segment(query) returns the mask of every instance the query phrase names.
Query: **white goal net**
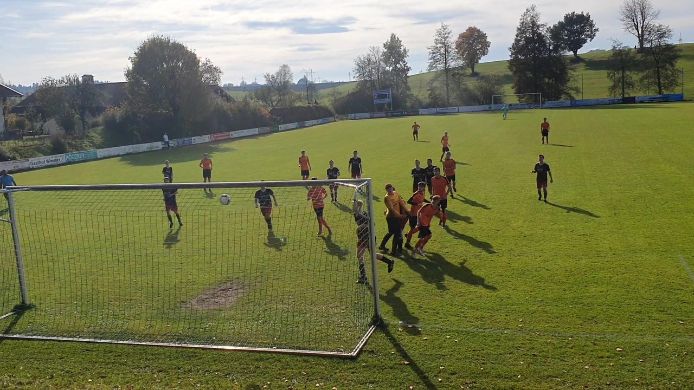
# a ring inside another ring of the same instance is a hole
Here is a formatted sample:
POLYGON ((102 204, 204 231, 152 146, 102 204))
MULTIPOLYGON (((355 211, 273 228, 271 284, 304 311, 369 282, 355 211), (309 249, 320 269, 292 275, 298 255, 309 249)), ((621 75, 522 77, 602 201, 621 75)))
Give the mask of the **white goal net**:
MULTIPOLYGON (((7 203, 1 197, 0 228, 0 317, 1 337, 165 345, 355 356, 369 337, 379 317, 374 259, 367 256, 368 283, 357 283, 359 272, 355 218, 352 211, 353 200, 362 200, 365 211, 373 211, 369 179, 359 180, 232 183, 190 184, 13 187, 7 203), (171 207, 171 188, 177 188, 176 201, 181 225, 172 207, 168 220, 164 202, 165 189, 171 207), (320 236, 316 210, 322 187, 326 193, 322 215, 326 224, 320 236), (256 193, 262 187, 272 189, 275 200, 264 191, 256 203, 256 193), (227 206, 220 203, 221 194, 228 194, 231 200, 227 206), (331 201, 331 185, 337 188, 337 202, 331 201)), ((373 238, 367 241, 373 253, 373 238)))

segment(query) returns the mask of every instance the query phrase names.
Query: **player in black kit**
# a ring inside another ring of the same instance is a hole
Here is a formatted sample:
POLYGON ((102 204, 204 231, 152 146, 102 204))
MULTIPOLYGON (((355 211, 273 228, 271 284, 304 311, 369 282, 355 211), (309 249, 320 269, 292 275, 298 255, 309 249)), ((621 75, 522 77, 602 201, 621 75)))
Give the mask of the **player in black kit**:
MULTIPOLYGON (((177 189, 175 188, 165 188, 162 189, 165 207, 170 228, 173 228, 173 221, 170 212, 174 212, 178 221, 180 227, 182 224, 181 217, 178 211, 177 203, 176 199, 177 189)), ((171 183, 171 179, 168 177, 164 177, 164 183, 171 183)))
MULTIPOLYGON (((365 252, 369 249, 370 231, 370 222, 368 214, 363 209, 363 202, 360 200, 355 200, 353 204, 353 212, 355 221, 357 225, 356 233, 357 235, 357 256, 359 264, 359 276, 358 283, 366 284, 368 280, 366 273, 366 269, 364 261, 365 252)), ((376 258, 381 261, 387 264, 388 273, 392 272, 394 265, 394 260, 388 258, 380 253, 376 253, 376 258)))
POLYGON ((547 178, 549 174, 550 183, 553 183, 552 173, 551 173, 549 164, 544 162, 544 155, 540 154, 539 157, 539 162, 535 164, 533 171, 530 173, 536 173, 536 180, 538 196, 538 200, 542 200, 542 196, 541 189, 544 193, 544 201, 547 202, 547 178))
POLYGON ((361 178, 362 172, 362 163, 361 159, 358 155, 358 152, 355 150, 353 153, 353 157, 350 158, 348 164, 350 168, 351 173, 351 177, 352 179, 356 179, 361 178))
POLYGON ((262 186, 255 194, 254 198, 255 200, 255 207, 259 208, 267 224, 268 230, 271 231, 273 230, 272 221, 272 212, 273 200, 276 207, 277 203, 274 193, 271 189, 262 186))
MULTIPOLYGON (((327 170, 327 179, 338 179, 340 175, 340 169, 334 166, 334 161, 330 159, 329 163, 329 167, 327 170)), ((334 183, 329 185, 331 197, 331 202, 337 202, 338 198, 338 184, 334 183)))
POLYGON ((416 192, 418 189, 418 184, 421 182, 427 182, 427 173, 426 169, 421 167, 419 160, 415 160, 415 167, 411 171, 411 175, 413 179, 413 192, 416 192))

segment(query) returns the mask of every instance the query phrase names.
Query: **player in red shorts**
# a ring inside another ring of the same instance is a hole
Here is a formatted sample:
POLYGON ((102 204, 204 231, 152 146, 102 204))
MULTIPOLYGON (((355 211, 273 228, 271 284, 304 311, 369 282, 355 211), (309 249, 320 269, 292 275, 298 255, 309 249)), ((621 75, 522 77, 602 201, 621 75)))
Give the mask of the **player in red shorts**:
POLYGON ((453 192, 457 192, 456 185, 456 173, 455 175, 456 167, 456 162, 451 156, 451 151, 445 153, 445 158, 443 164, 444 172, 446 179, 448 179, 450 184, 452 187, 451 197, 454 197, 453 192))
POLYGON ((278 206, 274 193, 271 189, 262 186, 255 194, 254 198, 255 200, 255 207, 260 209, 261 213, 266 221, 269 232, 273 230, 272 221, 272 205, 278 206))
POLYGON ((408 220, 410 228, 409 232, 406 235, 406 242, 405 247, 411 250, 414 248, 410 244, 412 236, 416 231, 417 221, 417 216, 419 209, 423 206, 426 199, 426 183, 422 181, 418 183, 418 187, 416 192, 408 199, 407 203, 411 205, 409 216, 408 220))
POLYGON ((434 172, 434 176, 432 179, 432 191, 433 195, 439 197, 439 207, 443 216, 439 224, 445 227, 446 221, 447 197, 449 193, 452 196, 452 189, 448 179, 440 174, 440 170, 437 168, 434 172))
MULTIPOLYGON (((167 216, 169 223, 169 228, 173 228, 173 221, 170 213, 172 212, 176 215, 179 225, 179 226, 183 226, 180 214, 179 214, 176 200, 177 190, 176 188, 166 188, 162 189, 164 200, 165 208, 167 216)), ((168 177, 164 177, 164 183, 171 183, 171 179, 168 177)))
POLYGON ((547 202, 547 177, 549 174, 550 183, 553 183, 552 173, 551 173, 549 164, 544 162, 544 155, 540 154, 539 157, 539 162, 535 164, 533 171, 530 173, 536 173, 536 180, 538 196, 538 200, 542 200, 542 196, 541 189, 544 193, 544 201, 547 202))

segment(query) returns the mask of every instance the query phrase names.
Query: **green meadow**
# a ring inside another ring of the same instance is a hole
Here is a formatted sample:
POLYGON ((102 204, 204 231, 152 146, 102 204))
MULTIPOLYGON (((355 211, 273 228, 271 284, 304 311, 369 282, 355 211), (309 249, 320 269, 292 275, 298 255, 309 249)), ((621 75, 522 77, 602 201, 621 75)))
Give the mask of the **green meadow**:
MULTIPOLYGON (((512 111, 506 121, 497 112, 341 122, 277 134, 141 154, 15 174, 19 185, 122 183, 159 183, 164 159, 173 162, 175 182, 200 181, 199 159, 203 153, 211 153, 216 181, 283 180, 300 178, 296 161, 301 150, 307 150, 316 176, 323 177, 330 159, 347 174, 347 160, 356 149, 380 199, 385 183, 393 183, 398 191, 409 197, 413 160, 432 158, 439 166, 440 136, 447 130, 457 164, 458 194, 449 201, 448 228, 435 226, 424 257, 408 254, 398 258, 392 274, 379 267, 379 297, 385 325, 374 333, 357 359, 328 358, 173 348, 0 339, 0 387, 156 388, 191 387, 254 389, 271 388, 383 389, 422 388, 689 388, 694 380, 694 188, 693 139, 694 107, 690 102, 572 109, 512 111), (532 169, 539 154, 544 154, 554 173, 547 203, 538 201, 532 169), (550 145, 540 144, 539 124, 545 116, 551 124, 550 145), (422 125, 419 142, 412 141, 410 127, 414 119, 422 125)), ((148 277, 180 281, 178 292, 191 294, 221 281, 182 265, 167 272, 144 267, 129 280, 110 280, 108 270, 97 267, 100 259, 134 258, 133 251, 143 252, 151 265, 166 254, 167 225, 159 194, 110 202, 95 196, 61 195, 56 198, 17 194, 22 213, 44 217, 51 224, 27 230, 35 233, 65 229, 67 238, 91 227, 69 221, 72 210, 95 208, 99 227, 111 223, 117 234, 91 229, 105 244, 87 246, 79 269, 61 271, 84 275, 82 285, 110 291, 127 282, 146 285, 148 277), (130 227, 119 226, 119 217, 139 223, 130 227), (156 237, 151 242, 135 238, 138 234, 156 237), (84 270, 99 269, 92 280, 84 270)), ((303 193, 278 192, 277 226, 290 238, 286 250, 256 251, 258 262, 283 272, 280 261, 300 263, 306 252, 345 253, 344 258, 325 263, 322 273, 354 271, 353 225, 349 213, 335 205, 326 205, 326 219, 335 221, 334 243, 315 236, 315 220, 292 210, 307 207, 303 193)), ((262 218, 251 209, 247 231, 224 225, 224 214, 252 201, 239 194, 225 210, 214 198, 182 190, 179 202, 184 220, 176 246, 191 245, 175 261, 202 252, 218 257, 217 247, 241 240, 261 246, 266 239, 262 218), (230 241, 206 242, 204 231, 220 228, 230 241)), ((316 339, 330 339, 333 332, 302 309, 307 306, 328 307, 327 301, 360 293, 353 280, 323 278, 324 288, 308 277, 296 279, 289 273, 263 283, 278 287, 294 282, 298 298, 277 302, 280 313, 296 310, 301 326, 278 331, 305 332, 316 339)), ((49 297, 53 291, 69 294, 52 267, 60 258, 73 256, 66 247, 35 244, 42 254, 33 257, 46 280, 33 286, 35 293, 49 297)), ((155 313, 157 321, 127 324, 136 331, 163 332, 163 320, 175 314, 192 323, 243 319, 243 313, 200 315, 179 308, 155 313)), ((3 286, 2 295, 17 286, 8 234, 3 235, 3 276, 12 286, 3 286)), ((43 320, 38 306, 21 318, 0 320, 4 332, 19 332, 26 322, 43 320)), ((113 302, 124 314, 147 306, 135 295, 123 294, 128 306, 113 302)), ((378 240, 386 231, 382 201, 375 201, 378 240)), ((59 320, 45 327, 70 332, 70 322, 59 320)), ((252 327, 239 326, 239 337, 256 337, 252 327)), ((216 259, 217 275, 224 274, 223 259, 216 259)), ((349 341, 355 336, 339 330, 349 341)), ((259 314, 248 307, 249 318, 259 314)))

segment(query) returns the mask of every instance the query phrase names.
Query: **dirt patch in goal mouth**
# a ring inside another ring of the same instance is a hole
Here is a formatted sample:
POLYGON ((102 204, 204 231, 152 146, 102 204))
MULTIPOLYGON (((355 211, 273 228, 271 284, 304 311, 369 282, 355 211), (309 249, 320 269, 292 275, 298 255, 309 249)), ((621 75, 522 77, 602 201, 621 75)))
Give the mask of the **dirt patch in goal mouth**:
POLYGON ((246 287, 237 281, 230 281, 205 291, 200 295, 194 298, 190 301, 184 304, 185 307, 197 310, 222 309, 232 306, 246 291, 246 287))

